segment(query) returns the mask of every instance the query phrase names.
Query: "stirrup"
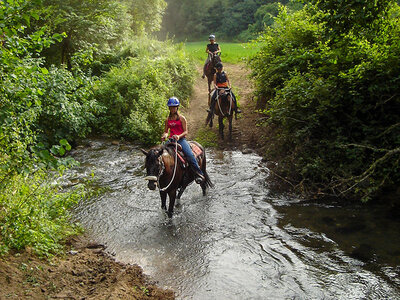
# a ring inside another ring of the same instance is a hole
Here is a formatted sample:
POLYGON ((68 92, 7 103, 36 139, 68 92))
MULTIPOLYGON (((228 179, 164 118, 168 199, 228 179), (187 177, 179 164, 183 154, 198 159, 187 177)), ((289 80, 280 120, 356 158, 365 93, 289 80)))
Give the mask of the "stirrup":
POLYGON ((198 184, 200 184, 204 182, 205 181, 205 177, 202 175, 197 173, 195 176, 195 182, 198 184))

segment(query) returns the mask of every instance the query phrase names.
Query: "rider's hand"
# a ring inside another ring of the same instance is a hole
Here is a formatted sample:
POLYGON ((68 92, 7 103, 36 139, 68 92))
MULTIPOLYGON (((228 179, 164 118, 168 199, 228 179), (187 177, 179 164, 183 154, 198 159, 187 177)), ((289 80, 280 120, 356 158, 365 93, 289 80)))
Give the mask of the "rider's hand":
POLYGON ((167 137, 167 134, 163 134, 161 138, 162 141, 165 141, 167 137))
POLYGON ((174 135, 171 137, 177 141, 179 140, 179 136, 178 135, 174 135))

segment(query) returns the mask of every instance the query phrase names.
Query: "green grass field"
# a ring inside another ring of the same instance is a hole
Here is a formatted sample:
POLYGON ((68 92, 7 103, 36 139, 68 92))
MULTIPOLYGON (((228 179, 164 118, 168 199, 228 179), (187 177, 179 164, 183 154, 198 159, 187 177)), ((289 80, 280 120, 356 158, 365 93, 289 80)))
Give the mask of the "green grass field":
MULTIPOLYGON (((236 63, 245 61, 248 57, 256 53, 258 49, 253 46, 243 43, 239 43, 221 42, 219 43, 221 50, 221 58, 223 62, 232 63, 236 63)), ((184 43, 184 47, 189 56, 197 62, 204 62, 207 56, 205 50, 208 42, 204 41, 205 42, 190 42, 184 43)))

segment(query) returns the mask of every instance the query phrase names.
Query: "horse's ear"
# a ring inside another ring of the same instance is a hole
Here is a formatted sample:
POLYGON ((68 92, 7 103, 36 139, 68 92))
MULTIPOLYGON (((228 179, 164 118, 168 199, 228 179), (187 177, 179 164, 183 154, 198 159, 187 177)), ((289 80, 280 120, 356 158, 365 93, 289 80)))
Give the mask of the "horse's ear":
POLYGON ((139 149, 141 150, 143 154, 147 156, 148 152, 143 149, 139 149))

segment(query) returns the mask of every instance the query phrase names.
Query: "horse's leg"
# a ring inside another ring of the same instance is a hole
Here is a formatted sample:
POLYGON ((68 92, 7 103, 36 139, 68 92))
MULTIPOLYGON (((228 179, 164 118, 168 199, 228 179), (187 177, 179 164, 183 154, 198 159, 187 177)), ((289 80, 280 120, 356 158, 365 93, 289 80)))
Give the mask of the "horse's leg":
POLYGON ((231 116, 228 116, 229 126, 229 140, 232 140, 232 123, 233 115, 229 115, 231 116))
POLYGON ((176 195, 176 189, 174 189, 169 192, 168 191, 169 199, 169 207, 167 213, 170 218, 172 217, 175 203, 176 195))
POLYGON ((223 133, 224 126, 223 121, 223 117, 219 116, 218 118, 219 124, 219 130, 220 136, 223 141, 224 138, 224 131, 223 133))
POLYGON ((179 200, 181 197, 187 186, 187 184, 186 184, 182 186, 181 187, 178 192, 176 199, 179 200))
POLYGON ((166 201, 167 193, 163 191, 160 191, 161 201, 161 208, 165 210, 166 210, 166 201))

